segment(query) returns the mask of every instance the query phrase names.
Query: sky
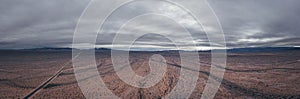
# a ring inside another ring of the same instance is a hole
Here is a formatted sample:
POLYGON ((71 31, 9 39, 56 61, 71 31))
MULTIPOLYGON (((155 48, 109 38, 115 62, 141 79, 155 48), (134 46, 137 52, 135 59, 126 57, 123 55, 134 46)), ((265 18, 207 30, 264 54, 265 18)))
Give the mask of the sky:
MULTIPOLYGON (((97 36, 96 47, 104 47, 108 48, 112 47, 112 42, 117 33, 123 40, 113 45, 121 49, 125 46, 130 46, 134 49, 141 50, 145 49, 148 50, 167 50, 174 49, 175 45, 183 46, 183 49, 193 49, 200 50, 213 49, 201 27, 193 19, 187 12, 173 5, 162 3, 155 6, 149 6, 146 2, 142 3, 129 4, 120 8, 111 15, 107 21, 106 31, 97 36), (180 24, 184 24, 191 31, 189 35, 179 26, 174 24, 172 20, 160 16, 151 15, 133 20, 120 30, 116 30, 115 26, 124 22, 127 17, 148 11, 155 11, 172 16, 173 20, 177 20, 180 24), (132 46, 126 40, 139 35, 142 32, 147 34, 139 37, 132 46), (168 37, 176 39, 176 43, 168 38, 168 37), (192 39, 189 38, 191 34, 192 39)), ((300 0, 207 0, 215 12, 222 26, 224 32, 227 48, 260 47, 287 47, 300 46, 300 15, 300 0)), ((0 49, 14 49, 52 47, 71 47, 73 38, 74 30, 80 16, 88 4, 90 0, 0 0, 0 49)), ((81 36, 93 36, 88 33, 81 36)), ((85 44, 77 44, 84 46, 85 44)))

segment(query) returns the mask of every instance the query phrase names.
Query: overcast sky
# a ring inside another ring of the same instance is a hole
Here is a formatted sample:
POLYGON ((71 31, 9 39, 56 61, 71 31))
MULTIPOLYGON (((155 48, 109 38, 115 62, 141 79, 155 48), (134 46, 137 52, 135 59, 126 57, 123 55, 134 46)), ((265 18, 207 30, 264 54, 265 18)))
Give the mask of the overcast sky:
MULTIPOLYGON (((300 46, 300 20, 299 16, 300 4, 300 0, 208 0, 208 1, 216 13, 224 30, 227 48, 246 47, 264 47, 293 46, 300 46)), ((72 43, 73 35, 76 24, 82 12, 89 2, 89 0, 0 0, 0 49, 4 49, 52 47, 71 47, 72 43)), ((171 41, 162 35, 170 36, 179 40, 179 45, 185 46, 189 50, 191 45, 191 40, 187 38, 187 34, 176 26, 172 26, 170 21, 161 21, 163 18, 157 16, 153 16, 135 20, 122 29, 119 34, 124 38, 136 35, 137 31, 150 33, 139 38, 134 47, 137 49, 173 49, 174 42, 171 41)), ((185 12, 180 9, 168 4, 159 4, 156 6, 150 6, 145 3, 139 3, 122 7, 111 16, 118 16, 107 19, 109 22, 108 29, 104 34, 100 35, 97 40, 97 47, 111 47, 112 40, 116 33, 113 26, 120 23, 128 16, 147 11, 155 11, 159 10, 163 13, 170 14, 174 20, 180 20, 181 24, 188 25, 194 40, 193 43, 196 43, 198 47, 192 49, 209 49, 209 44, 200 26, 195 25, 195 21, 185 12)), ((128 46, 125 40, 124 42, 117 45, 121 48, 124 46, 128 46)))

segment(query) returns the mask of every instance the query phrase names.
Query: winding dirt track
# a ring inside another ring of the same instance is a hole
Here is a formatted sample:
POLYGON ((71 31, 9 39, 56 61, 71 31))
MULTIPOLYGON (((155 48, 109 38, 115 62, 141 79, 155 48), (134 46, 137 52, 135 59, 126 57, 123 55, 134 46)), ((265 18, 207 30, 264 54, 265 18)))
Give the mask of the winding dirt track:
MULTIPOLYGON (((255 98, 261 98, 265 99, 274 98, 291 98, 300 97, 300 94, 292 95, 281 95, 270 93, 266 93, 256 90, 248 89, 239 85, 236 84, 228 80, 224 79, 222 79, 213 75, 206 71, 199 71, 189 68, 187 68, 183 66, 177 64, 167 63, 167 64, 180 68, 190 70, 196 72, 198 72, 207 76, 212 76, 213 79, 217 81, 222 83, 226 89, 232 92, 240 94, 245 96, 249 96, 255 98)), ((266 69, 267 70, 275 70, 280 68, 273 68, 271 69, 266 69)), ((250 70, 249 71, 255 72, 258 70, 250 70)), ((266 70, 264 69, 261 71, 265 71, 266 70)), ((295 69, 298 70, 300 69, 295 69)))
MULTIPOLYGON (((238 68, 238 65, 231 66, 227 67, 219 66, 211 63, 207 61, 200 61, 202 69, 200 70, 195 70, 186 66, 181 66, 176 57, 171 56, 166 58, 170 60, 166 62, 168 66, 168 71, 165 77, 157 85, 150 88, 137 88, 130 86, 123 82, 116 76, 115 71, 113 67, 109 57, 103 57, 99 58, 100 63, 97 67, 99 73, 109 88, 113 92, 117 95, 122 98, 129 98, 127 97, 138 99, 151 97, 155 97, 160 98, 171 91, 176 84, 178 76, 178 70, 183 69, 195 72, 199 72, 199 78, 204 78, 199 81, 196 92, 198 93, 192 96, 196 98, 201 96, 202 81, 203 82, 207 81, 208 76, 212 76, 213 80, 221 82, 221 85, 217 99, 218 98, 223 97, 223 98, 227 97, 252 98, 264 99, 273 98, 294 98, 296 99, 300 97, 300 93, 283 93, 279 92, 269 91, 268 90, 277 88, 269 84, 270 88, 265 90, 260 90, 263 88, 268 88, 254 85, 254 84, 259 83, 259 80, 248 83, 249 86, 245 85, 246 81, 253 81, 251 80, 245 80, 244 82, 242 78, 245 74, 248 79, 255 78, 260 74, 268 76, 262 76, 261 80, 271 80, 277 78, 266 78, 269 77, 274 77, 268 75, 281 73, 284 76, 300 77, 291 75, 299 73, 300 68, 297 66, 289 66, 283 67, 284 65, 293 64, 298 64, 299 58, 295 59, 291 59, 287 61, 271 62, 265 66, 249 68, 243 65, 244 68, 238 68), (211 66, 222 69, 226 70, 228 75, 223 80, 215 75, 209 73, 209 69, 211 66), (237 75, 242 75, 241 77, 233 77, 237 75), (242 79, 234 79, 232 78, 240 78, 242 79), (278 66, 272 66, 274 65, 280 65, 278 66), (253 73, 254 76, 250 75, 253 73)), ((64 66, 51 77, 47 81, 43 83, 24 98, 39 98, 46 94, 51 98, 52 94, 55 94, 57 88, 66 88, 59 93, 67 92, 65 93, 69 92, 72 94, 64 94, 59 97, 70 97, 67 95, 74 95, 75 94, 81 98, 85 98, 80 96, 81 94, 80 90, 75 90, 75 87, 77 87, 77 81, 73 76, 72 68, 67 68, 67 62, 64 66), (62 80, 68 77, 72 78, 67 80, 62 80), (69 91, 74 91, 74 93, 72 93, 69 91)), ((147 64, 148 59, 146 54, 138 54, 130 60, 131 68, 140 76, 148 74, 150 70, 147 64)), ((84 68, 77 73, 85 72, 92 68, 84 68)), ((93 75, 81 80, 83 81, 98 75, 93 75)), ((279 79, 281 75, 277 75, 279 82, 282 79, 279 79)), ((261 64, 253 64, 258 66, 261 64)), ((290 82, 285 83, 290 85, 290 82)), ((291 84, 297 83, 296 81, 291 84)), ((279 83, 278 81, 273 83, 279 83)), ((240 62, 240 60, 235 62, 240 62)), ((296 88, 298 87, 296 84, 296 88)), ((267 81, 264 82, 268 83, 267 81)))
MULTIPOLYGON (((59 75, 60 75, 66 66, 71 63, 73 59, 71 59, 71 60, 62 65, 62 66, 54 75, 49 78, 44 82, 34 89, 29 93, 22 98, 26 99, 29 99, 30 98, 37 93, 42 89, 45 87, 59 75)), ((80 53, 74 57, 75 58, 77 58, 78 57, 80 53)))

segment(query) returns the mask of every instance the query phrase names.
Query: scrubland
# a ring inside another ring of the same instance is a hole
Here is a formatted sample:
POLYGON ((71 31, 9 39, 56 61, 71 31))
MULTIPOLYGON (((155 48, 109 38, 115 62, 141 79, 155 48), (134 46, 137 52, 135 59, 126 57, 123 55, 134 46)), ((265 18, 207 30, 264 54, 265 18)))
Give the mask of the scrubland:
MULTIPOLYGON (((300 51, 282 51, 284 52, 254 53, 227 53, 227 67, 222 69, 226 70, 222 81, 218 80, 218 77, 213 79, 222 83, 216 94, 215 98, 296 98, 300 98, 300 51)), ((71 52, 65 52, 55 51, 51 52, 45 51, 38 52, 34 51, 1 51, 0 62, 0 98, 21 98, 37 87, 47 79, 55 74, 61 67, 64 64, 71 60, 71 52)), ((180 69, 185 69, 180 63, 180 55, 176 52, 130 52, 130 59, 131 67, 138 76, 146 76, 151 71, 148 65, 150 57, 155 54, 161 54, 166 60, 167 66, 167 70, 164 76, 160 82, 153 86, 148 88, 137 88, 123 82, 117 75, 113 67, 109 51, 104 51, 100 52, 96 52, 97 70, 108 88, 117 96, 123 98, 161 98, 170 93, 177 83, 180 75, 180 69)), ((74 72, 72 64, 67 64, 61 73, 45 87, 39 90, 32 98, 84 98, 75 78, 74 72)), ((208 77, 210 74, 211 62, 210 60, 211 56, 209 52, 199 52, 200 62, 200 71, 191 70, 194 72, 199 72, 197 84, 190 98, 200 98, 207 82, 208 77)), ((215 66, 218 68, 223 68, 221 67, 215 66)))

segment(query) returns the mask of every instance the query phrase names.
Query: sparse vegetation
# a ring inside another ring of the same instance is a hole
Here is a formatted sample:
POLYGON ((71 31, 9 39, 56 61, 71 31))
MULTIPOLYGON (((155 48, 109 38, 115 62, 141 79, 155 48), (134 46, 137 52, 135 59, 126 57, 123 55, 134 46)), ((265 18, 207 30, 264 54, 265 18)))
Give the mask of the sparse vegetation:
MULTIPOLYGON (((223 80, 215 98, 287 98, 300 98, 300 69, 299 65, 300 53, 299 51, 291 51, 289 52, 255 53, 230 53, 228 54, 226 71, 223 80)), ((71 53, 67 52, 9 52, 15 54, 7 54, 7 52, 1 52, 0 81, 0 98, 21 98, 55 73, 59 69, 61 65, 69 61, 71 57, 71 53)), ((149 88, 136 88, 127 84, 118 78, 112 66, 112 63, 108 52, 97 52, 96 56, 98 63, 98 70, 102 78, 108 87, 113 93, 122 98, 160 98, 169 93, 175 86, 178 80, 180 69, 185 69, 180 64, 180 58, 178 53, 160 52, 154 52, 164 56, 168 64, 167 71, 163 79, 157 84, 149 88)), ((84 98, 78 85, 74 75, 72 65, 70 64, 64 68, 63 72, 46 86, 33 96, 33 98, 84 98)), ((193 71, 200 73, 197 85, 193 93, 190 98, 200 98, 209 74, 210 66, 210 56, 209 52, 200 52, 201 71, 193 71)), ((131 52, 130 57, 132 68, 138 75, 143 76, 147 75, 150 71, 148 64, 149 57, 155 53, 150 52, 131 52)))

